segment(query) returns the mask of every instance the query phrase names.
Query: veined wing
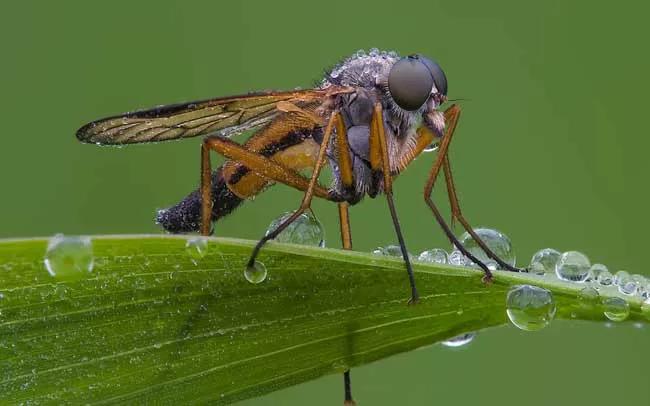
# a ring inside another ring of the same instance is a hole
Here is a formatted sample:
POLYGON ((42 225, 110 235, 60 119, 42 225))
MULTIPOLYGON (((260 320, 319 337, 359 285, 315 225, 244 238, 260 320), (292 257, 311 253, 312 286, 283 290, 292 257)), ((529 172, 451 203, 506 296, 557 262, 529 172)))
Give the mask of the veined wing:
POLYGON ((312 89, 282 92, 268 92, 211 99, 200 101, 161 106, 147 110, 135 111, 94 121, 83 126, 76 133, 77 138, 82 142, 106 145, 154 142, 214 134, 229 136, 270 122, 278 114, 277 103, 284 102, 299 106, 309 104, 313 105, 337 94, 351 92, 352 88, 334 86, 323 89, 312 89))

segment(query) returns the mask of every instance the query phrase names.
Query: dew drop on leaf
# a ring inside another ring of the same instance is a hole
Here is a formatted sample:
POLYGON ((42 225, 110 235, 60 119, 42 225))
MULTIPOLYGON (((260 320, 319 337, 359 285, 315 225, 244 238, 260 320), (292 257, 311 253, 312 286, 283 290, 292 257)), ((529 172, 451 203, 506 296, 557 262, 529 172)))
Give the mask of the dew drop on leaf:
POLYGON ((267 270, 264 264, 256 260, 253 266, 246 267, 245 272, 244 270, 244 275, 247 281, 254 284, 258 284, 262 282, 266 279, 267 275, 267 270))
MULTIPOLYGON (((516 260, 510 239, 504 234, 497 230, 486 228, 477 228, 473 230, 478 236, 487 246, 490 250, 508 264, 514 266, 516 260)), ((499 269, 497 263, 488 257, 478 244, 467 231, 458 239, 466 249, 479 260, 487 265, 491 270, 499 269)))
POLYGON ((191 259, 194 264, 195 264, 200 260, 207 254, 208 250, 208 242, 207 238, 203 237, 195 237, 187 240, 185 248, 186 252, 191 259))
POLYGON ((562 280, 577 282, 584 282, 589 275, 589 271, 591 267, 591 264, 588 258, 583 254, 577 251, 568 251, 561 255, 555 267, 555 272, 558 278, 562 280))
POLYGON ((623 298, 617 297, 610 297, 606 298, 602 301, 603 309, 603 313, 609 320, 618 322, 623 321, 629 316, 630 311, 629 304, 623 298))
POLYGON ((548 326, 555 316, 556 312, 556 305, 553 297, 550 291, 539 287, 528 285, 520 285, 514 287, 508 292, 506 302, 506 312, 512 324, 521 329, 527 331, 536 331, 548 326))
MULTIPOLYGON (((294 221, 283 230, 274 240, 278 242, 298 244, 315 246, 320 247, 325 247, 325 235, 323 226, 317 218, 309 211, 303 213, 294 221)), ((266 233, 268 235, 293 214, 292 212, 287 212, 270 223, 266 233)))
POLYGON ((476 334, 475 332, 471 332, 462 334, 441 342, 442 345, 448 347, 459 347, 464 346, 470 343, 475 338, 476 334))
POLYGON ((560 252, 554 249, 550 248, 544 248, 535 253, 532 258, 529 266, 530 272, 539 275, 554 274, 556 265, 560 258, 561 254, 560 252))
POLYGON ((444 264, 448 263, 448 256, 447 252, 443 249, 437 248, 427 250, 420 253, 417 259, 421 262, 435 263, 440 264, 444 264))
POLYGON ((632 278, 628 272, 622 270, 617 272, 614 276, 614 282, 617 286, 619 291, 624 294, 629 295, 633 295, 636 291, 637 285, 633 278, 632 278))
POLYGON ((82 278, 92 271, 94 263, 92 244, 90 237, 78 236, 66 236, 58 234, 50 239, 44 258, 44 264, 47 271, 50 275, 58 279, 67 280, 73 280, 82 278))

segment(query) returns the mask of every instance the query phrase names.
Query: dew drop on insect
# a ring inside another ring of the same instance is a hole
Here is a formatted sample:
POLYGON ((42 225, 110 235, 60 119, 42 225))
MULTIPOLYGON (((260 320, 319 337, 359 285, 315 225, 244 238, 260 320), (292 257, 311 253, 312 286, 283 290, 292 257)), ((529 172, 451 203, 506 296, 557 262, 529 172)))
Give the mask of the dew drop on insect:
MULTIPOLYGON (((321 247, 325 247, 325 233, 322 225, 314 215, 309 211, 303 213, 293 222, 284 229, 274 240, 278 242, 316 246, 321 247)), ((293 212, 288 212, 271 222, 266 233, 267 235, 277 228, 280 224, 291 216, 293 212)))
POLYGON ((470 343, 475 338, 476 334, 475 332, 469 332, 454 337, 447 340, 441 342, 442 345, 448 347, 459 347, 464 346, 470 343))
POLYGON ((244 272, 244 275, 247 281, 254 284, 258 284, 262 282, 266 279, 267 275, 267 270, 264 264, 258 261, 255 261, 254 265, 249 267, 247 266, 244 272))
POLYGON ((552 295, 550 291, 539 287, 528 285, 520 285, 514 287, 508 292, 506 302, 506 308, 507 314, 512 324, 521 329, 527 331, 536 331, 548 326, 555 316, 556 312, 556 306, 552 295))
POLYGON ((45 255, 44 262, 45 267, 50 275, 59 279, 68 280, 73 280, 82 278, 93 269, 94 262, 92 244, 90 237, 78 236, 66 236, 58 234, 50 239, 45 255))
POLYGON ((449 264, 459 266, 466 266, 468 262, 467 258, 465 257, 461 251, 455 249, 449 254, 448 259, 449 264))
POLYGON ((619 291, 620 292, 627 295, 633 295, 636 291, 637 287, 636 283, 627 271, 622 270, 617 272, 614 276, 614 282, 617 286, 619 291))
POLYGON ((589 275, 589 270, 591 266, 589 259, 583 254, 577 251, 569 251, 562 254, 555 267, 555 272, 558 278, 562 280, 577 282, 584 282, 589 275))
POLYGON ((446 251, 442 249, 438 248, 427 250, 420 253, 418 257, 418 261, 425 262, 441 264, 445 264, 449 262, 448 259, 448 255, 446 251))
POLYGON ((532 258, 529 266, 530 272, 539 275, 554 274, 556 265, 560 258, 561 254, 560 252, 554 249, 550 248, 545 248, 538 251, 534 254, 532 258))
MULTIPOLYGON (((496 230, 487 228, 477 228, 473 230, 484 243, 499 257, 508 264, 514 266, 515 264, 515 255, 509 238, 504 234, 496 230)), ((469 233, 465 232, 459 239, 465 248, 478 259, 487 265, 491 269, 499 269, 497 263, 486 255, 469 233)))
POLYGON ((602 302, 604 315, 611 321, 624 321, 629 315, 630 311, 629 304, 623 298, 617 297, 611 297, 605 298, 602 302))
POLYGON ((605 272, 609 272, 607 267, 605 265, 598 263, 592 265, 589 271, 589 275, 588 280, 594 281, 598 281, 600 275, 605 272))
POLYGON ((425 148, 424 147, 423 152, 432 152, 436 151, 439 147, 439 143, 438 141, 434 141, 425 148))
POLYGON ((191 259, 195 265, 200 260, 207 254, 208 250, 208 242, 207 238, 203 237, 195 237, 187 240, 185 248, 186 252, 191 259))

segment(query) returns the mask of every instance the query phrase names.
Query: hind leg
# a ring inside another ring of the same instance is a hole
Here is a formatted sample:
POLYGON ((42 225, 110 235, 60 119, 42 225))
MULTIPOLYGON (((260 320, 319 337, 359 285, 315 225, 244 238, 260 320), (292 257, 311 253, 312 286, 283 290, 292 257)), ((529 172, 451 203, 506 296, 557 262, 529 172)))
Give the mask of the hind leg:
MULTIPOLYGON (((254 172, 271 180, 282 183, 302 191, 308 191, 310 181, 293 170, 282 165, 277 162, 259 154, 251 151, 229 139, 216 136, 212 136, 204 139, 201 150, 201 185, 200 189, 201 197, 201 225, 200 230, 202 235, 210 235, 212 206, 213 205, 210 151, 213 150, 229 159, 243 163, 254 172)), ((328 190, 315 183, 312 188, 313 195, 322 198, 329 199, 328 190)))

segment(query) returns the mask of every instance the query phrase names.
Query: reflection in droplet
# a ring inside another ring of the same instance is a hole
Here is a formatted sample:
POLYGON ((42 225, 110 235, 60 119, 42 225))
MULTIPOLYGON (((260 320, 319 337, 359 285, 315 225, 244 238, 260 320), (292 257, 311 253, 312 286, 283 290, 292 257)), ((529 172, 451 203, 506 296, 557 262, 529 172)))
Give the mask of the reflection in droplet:
POLYGON ((463 255, 461 251, 455 249, 449 254, 448 259, 449 264, 459 266, 467 266, 468 262, 467 258, 463 255))
POLYGON ((507 314, 511 322, 517 327, 526 331, 536 331, 548 326, 555 316, 556 312, 556 306, 552 295, 550 291, 539 287, 528 285, 520 285, 512 288, 507 294, 506 305, 507 314))
POLYGON ((633 295, 636 291, 637 285, 636 283, 628 272, 622 270, 617 272, 614 276, 614 283, 618 286, 618 290, 622 293, 628 295, 633 295))
MULTIPOLYGON (((478 236, 487 246, 490 250, 508 264, 514 266, 516 258, 509 238, 504 234, 496 230, 487 228, 477 228, 473 230, 478 236)), ((491 269, 498 269, 498 264, 493 260, 489 258, 468 232, 465 232, 459 239, 463 246, 473 255, 479 260, 487 265, 491 269)))
MULTIPOLYGON (((325 235, 323 226, 315 216, 309 211, 303 213, 294 221, 283 230, 274 240, 278 242, 298 244, 325 247, 325 235)), ((294 213, 288 212, 273 221, 267 229, 267 235, 278 227, 282 223, 294 213)))
POLYGON ((587 286, 582 289, 578 294, 578 299, 581 305, 585 307, 591 307, 595 306, 599 304, 599 294, 597 290, 591 286, 587 286))
MULTIPOLYGON (((398 245, 389 245, 385 247, 377 247, 374 251, 373 249, 373 254, 377 255, 381 255, 394 257, 403 258, 402 252, 400 246, 398 245)), ((408 253, 406 254, 411 258, 412 258, 412 254, 408 253)))
POLYGON ((609 272, 607 267, 603 264, 597 263, 592 265, 589 271, 588 281, 589 280, 594 281, 598 281, 600 275, 604 273, 605 272, 609 272))
POLYGON ((258 261, 255 261, 254 265, 250 267, 246 267, 245 272, 244 270, 244 275, 247 281, 254 284, 258 284, 262 282, 266 279, 267 275, 267 270, 264 264, 258 261))
POLYGON ((560 258, 561 254, 560 252, 554 249, 550 248, 546 248, 541 250, 540 250, 534 254, 531 260, 529 268, 531 273, 540 275, 549 274, 554 274, 556 265, 560 258))
POLYGON ((186 252, 191 259, 194 264, 196 264, 207 254, 208 250, 208 239, 205 237, 195 237, 187 240, 186 245, 186 252))
POLYGON ((604 315, 610 320, 619 322, 625 320, 629 316, 630 310, 628 302, 622 298, 618 297, 611 297, 605 298, 602 302, 604 315))
POLYGON ((420 253, 418 257, 418 261, 431 263, 444 264, 448 263, 448 255, 446 251, 442 249, 438 248, 427 250, 420 253))
POLYGON ((57 234, 49 241, 44 260, 44 264, 46 269, 50 275, 59 279, 73 280, 82 278, 92 271, 94 263, 92 244, 90 237, 78 236, 64 236, 61 234, 57 234))
POLYGON ((585 282, 589 274, 589 270, 591 266, 589 259, 583 254, 577 251, 569 251, 562 254, 556 265, 555 272, 559 279, 576 282, 585 282))
POLYGON ((476 334, 475 332, 469 332, 454 337, 447 340, 441 342, 441 344, 447 347, 459 347, 464 346, 470 343, 475 338, 476 334))
POLYGON ((612 285, 614 278, 612 274, 608 271, 603 271, 598 274, 596 280, 599 284, 604 286, 608 286, 612 285))

